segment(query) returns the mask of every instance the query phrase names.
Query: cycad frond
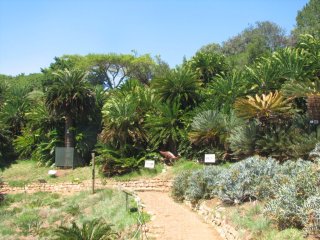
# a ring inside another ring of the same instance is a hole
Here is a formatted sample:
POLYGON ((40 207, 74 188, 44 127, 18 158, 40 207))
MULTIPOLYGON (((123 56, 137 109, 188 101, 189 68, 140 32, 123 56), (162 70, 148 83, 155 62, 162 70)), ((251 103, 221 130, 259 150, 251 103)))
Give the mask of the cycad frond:
POLYGON ((242 98, 237 100, 234 105, 237 115, 242 118, 247 119, 257 118, 261 121, 268 119, 282 118, 286 118, 292 115, 292 110, 291 99, 286 99, 280 92, 276 91, 273 94, 271 91, 268 95, 263 94, 262 96, 256 95, 255 97, 249 96, 246 98, 242 98))

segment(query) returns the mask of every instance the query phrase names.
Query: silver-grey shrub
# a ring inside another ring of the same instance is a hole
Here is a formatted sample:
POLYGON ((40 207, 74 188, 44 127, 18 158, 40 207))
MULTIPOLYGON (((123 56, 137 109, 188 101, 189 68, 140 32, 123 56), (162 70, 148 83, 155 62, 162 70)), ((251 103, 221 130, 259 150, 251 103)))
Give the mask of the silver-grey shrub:
POLYGON ((189 186, 189 180, 191 173, 190 171, 183 171, 176 176, 173 182, 172 188, 171 191, 173 198, 179 201, 183 201, 185 198, 186 192, 189 186))
POLYGON ((193 201, 197 201, 201 199, 207 199, 211 197, 212 197, 212 193, 216 191, 217 185, 217 183, 219 179, 219 175, 222 171, 221 167, 215 166, 209 166, 211 167, 206 167, 203 169, 192 172, 192 173, 189 179, 189 183, 188 188, 186 191, 186 198, 189 200, 193 201))
POLYGON ((231 166, 229 169, 225 169, 219 176, 219 180, 217 183, 218 187, 217 196, 223 201, 230 204, 239 203, 249 200, 254 199, 259 199, 267 197, 271 194, 270 186, 273 182, 274 177, 279 170, 279 165, 275 160, 270 158, 266 159, 262 159, 258 157, 251 157, 246 159, 231 166))

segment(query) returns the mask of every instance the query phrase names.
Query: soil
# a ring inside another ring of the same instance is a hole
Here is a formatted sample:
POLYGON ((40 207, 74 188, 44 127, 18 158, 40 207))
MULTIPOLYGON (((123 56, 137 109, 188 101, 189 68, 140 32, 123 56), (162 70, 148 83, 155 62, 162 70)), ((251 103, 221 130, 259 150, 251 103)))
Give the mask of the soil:
POLYGON ((211 226, 205 223, 196 213, 191 211, 187 206, 174 202, 172 198, 167 193, 161 192, 139 192, 138 194, 145 206, 145 210, 152 215, 151 221, 147 223, 147 239, 166 240, 218 240, 222 239, 216 230, 211 226))

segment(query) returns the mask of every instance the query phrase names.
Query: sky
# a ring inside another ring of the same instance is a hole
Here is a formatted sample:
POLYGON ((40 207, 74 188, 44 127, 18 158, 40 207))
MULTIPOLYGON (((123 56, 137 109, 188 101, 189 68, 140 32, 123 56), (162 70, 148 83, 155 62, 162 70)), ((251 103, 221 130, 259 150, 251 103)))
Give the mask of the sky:
POLYGON ((40 72, 41 68, 48 67, 55 56, 59 57, 65 54, 114 53, 123 53, 130 54, 134 50, 140 55, 148 53, 152 56, 158 55, 172 67, 182 63, 183 57, 190 58, 201 47, 210 43, 221 43, 236 35, 250 25, 258 21, 272 21, 285 29, 287 34, 294 28, 296 14, 309 0, 0 0, 0 74, 15 75, 22 73, 26 74, 40 72))

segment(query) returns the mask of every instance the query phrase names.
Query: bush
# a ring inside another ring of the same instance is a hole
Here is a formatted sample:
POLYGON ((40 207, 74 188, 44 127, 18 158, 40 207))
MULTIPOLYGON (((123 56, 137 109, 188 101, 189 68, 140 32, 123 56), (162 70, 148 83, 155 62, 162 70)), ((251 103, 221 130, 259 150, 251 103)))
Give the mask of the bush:
POLYGON ((275 193, 275 198, 266 203, 265 214, 271 218, 276 223, 278 227, 282 229, 290 227, 304 228, 308 232, 319 231, 319 211, 320 207, 319 192, 319 174, 313 163, 300 160, 296 162, 289 161, 282 166, 280 171, 273 186, 275 193))
POLYGON ((188 188, 185 192, 186 198, 189 200, 193 201, 197 201, 201 199, 207 199, 211 197, 212 197, 212 193, 216 192, 217 183, 218 181, 218 177, 221 171, 221 167, 208 167, 203 169, 192 172, 192 173, 188 180, 189 184, 188 183, 188 188))
POLYGON ((137 159, 133 157, 122 157, 120 152, 119 151, 113 150, 106 147, 102 145, 99 145, 96 149, 98 156, 96 157, 97 163, 97 164, 101 165, 101 170, 102 174, 109 177, 115 175, 123 174, 138 169, 138 168, 144 159, 140 158, 141 159, 137 159))
POLYGON ((223 201, 230 204, 236 203, 240 203, 248 200, 259 199, 265 198, 271 194, 269 189, 274 177, 278 170, 278 166, 276 162, 271 158, 264 160, 257 157, 251 157, 233 165, 228 169, 222 171, 219 177, 218 186, 217 196, 223 201))
POLYGON ((78 239, 91 240, 103 240, 101 239, 109 240, 118 239, 120 235, 112 230, 112 225, 106 223, 106 221, 102 219, 95 219, 93 220, 84 222, 80 228, 75 222, 72 222, 72 226, 70 228, 62 226, 61 225, 58 229, 54 230, 53 235, 54 235, 56 240, 78 239))
POLYGON ((318 195, 309 197, 304 203, 302 209, 302 217, 303 215, 302 221, 305 229, 308 233, 316 235, 320 235, 320 195, 318 192, 318 195))
POLYGON ((185 198, 186 192, 189 186, 189 178, 191 173, 189 171, 185 171, 183 172, 182 172, 176 176, 173 182, 172 189, 172 195, 175 200, 179 201, 183 201, 185 198))
POLYGON ((173 194, 176 199, 180 200, 187 199, 196 202, 203 198, 217 197, 224 202, 228 204, 238 204, 250 200, 266 200, 264 214, 270 218, 280 229, 291 228, 303 228, 308 234, 320 234, 320 162, 318 158, 313 162, 305 161, 300 159, 296 161, 287 161, 282 164, 271 158, 265 159, 257 157, 251 157, 234 164, 230 168, 212 167, 208 167, 190 172, 183 172, 176 177, 173 184, 173 194))

